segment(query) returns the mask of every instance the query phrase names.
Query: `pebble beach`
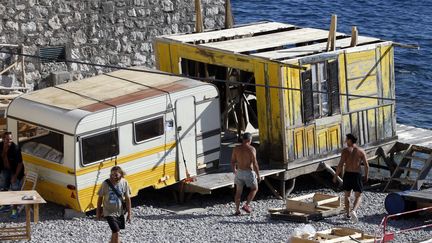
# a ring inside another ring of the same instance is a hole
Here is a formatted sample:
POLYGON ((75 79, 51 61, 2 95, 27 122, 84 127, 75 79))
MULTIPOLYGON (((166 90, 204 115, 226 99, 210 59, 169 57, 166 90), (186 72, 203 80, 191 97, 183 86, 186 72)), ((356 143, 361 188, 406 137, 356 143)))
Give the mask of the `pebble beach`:
MULTIPOLYGON (((245 213, 240 216, 233 216, 232 190, 227 188, 218 190, 210 195, 194 195, 185 203, 180 205, 175 202, 169 189, 159 190, 146 189, 133 199, 133 214, 132 223, 127 225, 125 230, 121 231, 121 242, 289 242, 290 237, 294 230, 305 226, 305 224, 281 220, 270 219, 267 208, 284 207, 284 201, 274 198, 262 182, 256 201, 252 203, 253 211, 250 215, 245 213)), ((32 237, 31 242, 109 242, 110 236, 110 230, 106 221, 96 221, 94 215, 90 212, 84 217, 78 217, 70 219, 63 219, 63 207, 51 203, 40 206, 40 223, 31 225, 32 237)), ((384 203, 387 193, 365 191, 362 204, 358 212, 359 222, 354 223, 346 219, 343 214, 308 223, 316 230, 323 230, 338 227, 349 227, 359 229, 372 235, 379 230, 378 225, 386 214, 384 203)), ((343 192, 338 192, 314 182, 312 178, 306 177, 298 180, 296 189, 291 193, 290 197, 319 192, 343 196, 343 192)), ((422 230, 413 231, 402 234, 396 234, 394 242, 421 242, 432 238, 432 231, 430 227, 422 230)), ((399 229, 416 226, 432 217, 428 215, 422 215, 390 222, 390 230, 399 229)), ((6 212, 0 215, 0 227, 6 226, 10 227, 26 220, 23 212, 17 220, 11 220, 6 212)))

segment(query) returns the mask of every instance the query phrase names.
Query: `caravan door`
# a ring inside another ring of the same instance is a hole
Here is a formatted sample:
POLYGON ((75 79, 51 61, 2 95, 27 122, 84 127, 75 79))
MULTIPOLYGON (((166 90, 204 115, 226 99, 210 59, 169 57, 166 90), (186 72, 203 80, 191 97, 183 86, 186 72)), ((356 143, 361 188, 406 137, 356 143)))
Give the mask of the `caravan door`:
POLYGON ((176 128, 177 157, 178 165, 178 181, 187 178, 187 171, 191 177, 197 175, 197 164, 196 145, 195 104, 195 99, 193 96, 182 98, 177 100, 175 104, 176 128))

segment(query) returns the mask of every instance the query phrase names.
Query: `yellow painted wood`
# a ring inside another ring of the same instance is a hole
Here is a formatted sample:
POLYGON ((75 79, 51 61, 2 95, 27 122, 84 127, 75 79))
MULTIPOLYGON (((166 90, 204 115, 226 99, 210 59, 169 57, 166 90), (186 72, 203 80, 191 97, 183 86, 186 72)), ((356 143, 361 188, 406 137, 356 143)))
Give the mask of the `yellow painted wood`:
MULTIPOLYGON (((340 124, 329 124, 319 127, 304 124, 302 118, 302 91, 270 89, 256 87, 257 102, 260 142, 272 148, 272 153, 278 153, 282 146, 286 146, 289 162, 305 156, 316 155, 323 155, 331 150, 339 149, 342 144, 341 135, 352 132, 358 135, 359 129, 357 118, 357 114, 353 114, 351 119, 347 112, 365 109, 379 105, 377 99, 360 98, 340 96, 340 107, 342 115, 342 120, 340 124)), ((172 73, 182 72, 179 68, 181 57, 205 63, 240 69, 254 73, 256 83, 298 89, 302 88, 300 71, 291 65, 299 65, 299 58, 284 61, 284 63, 280 63, 276 60, 272 61, 251 55, 246 55, 213 49, 209 47, 197 46, 185 43, 171 42, 170 47, 171 59, 174 60, 171 65, 172 73)), ((391 96, 393 91, 390 80, 392 72, 391 66, 393 62, 393 50, 389 51, 382 59, 378 66, 376 62, 376 53, 386 53, 390 46, 376 47, 380 50, 373 49, 365 50, 359 47, 357 51, 339 52, 338 60, 339 64, 339 92, 357 95, 373 96, 378 97, 381 87, 377 85, 378 77, 382 78, 384 96, 391 96)), ((371 141, 382 137, 374 131, 378 130, 383 134, 382 125, 375 128, 375 123, 382 123, 388 118, 385 125, 390 124, 391 111, 380 109, 376 118, 373 109, 366 114, 367 120, 365 125, 369 125, 369 136, 371 141)), ((310 68, 307 64, 301 68, 310 68)))
POLYGON ((363 77, 369 74, 370 75, 376 75, 375 60, 375 49, 367 51, 348 53, 347 56, 347 71, 348 79, 363 77))
POLYGON ((375 114, 375 110, 373 109, 367 112, 369 127, 369 136, 370 142, 376 141, 377 139, 376 128, 375 121, 377 118, 375 114))
MULTIPOLYGON (((345 63, 345 56, 342 52, 338 57, 339 71, 339 92, 342 93, 346 93, 346 82, 345 63)), ((342 113, 347 112, 348 112, 347 101, 347 96, 340 96, 340 105, 341 111, 342 113)))
MULTIPOLYGON (((268 117, 266 106, 267 108, 266 93, 266 88, 264 87, 257 86, 256 91, 257 103, 258 120, 259 130, 260 141, 264 143, 265 143, 269 142, 270 138, 269 133, 268 135, 267 119, 267 115, 268 117)), ((260 62, 256 62, 254 66, 255 73, 254 71, 255 80, 256 84, 262 85, 266 85, 265 84, 264 63, 260 62)))
POLYGON ((389 98, 391 97, 390 92, 391 88, 390 73, 390 60, 392 53, 392 46, 384 46, 380 48, 381 60, 381 74, 383 85, 383 96, 389 98))
MULTIPOLYGON (((125 178, 129 183, 131 190, 131 196, 136 196, 141 189, 152 186, 159 188, 173 184, 177 181, 175 180, 176 174, 176 162, 171 162, 164 165, 162 165, 152 169, 128 175, 127 174, 125 178), (160 179, 165 176, 167 176, 170 178, 164 182, 161 182, 160 179)), ((80 211, 88 211, 94 209, 96 206, 98 196, 97 194, 100 187, 101 183, 96 184, 96 185, 79 190, 78 195, 81 208, 77 209, 80 211)))
MULTIPOLYGON (((376 95, 377 93, 377 81, 376 76, 366 76, 368 77, 354 79, 349 81, 348 84, 349 89, 348 89, 350 94, 359 95, 376 95)), ((351 99, 356 99, 356 97, 351 97, 351 99)))
MULTIPOLYGON (((360 98, 358 99, 350 100, 350 104, 349 102, 351 112, 352 111, 356 111, 366 109, 370 107, 376 106, 378 103, 377 99, 372 99, 360 98)), ((379 97, 376 95, 371 95, 373 94, 369 95, 372 97, 379 97)))
MULTIPOLYGON (((272 143, 275 144, 280 145, 281 149, 283 146, 282 144, 281 133, 282 126, 281 121, 281 113, 280 100, 282 99, 281 95, 282 93, 280 89, 274 88, 270 88, 270 93, 271 117, 272 117, 271 122, 271 135, 272 143)), ((274 86, 281 86, 281 66, 276 63, 268 63, 269 85, 274 86)))
POLYGON ((39 180, 37 184, 36 189, 43 198, 47 201, 56 202, 54 203, 60 204, 64 206, 69 207, 78 211, 81 211, 78 201, 77 195, 76 191, 68 189, 66 186, 57 184, 55 183, 44 180, 39 180))
MULTIPOLYGON (((292 98, 288 89, 284 89, 286 90, 283 90, 283 100, 285 104, 285 126, 292 126, 293 124, 293 108, 291 100, 292 98)), ((283 82, 285 83, 285 87, 289 88, 292 86, 291 81, 292 83, 291 73, 291 69, 287 67, 283 67, 282 70, 283 74, 282 75, 284 78, 283 82)))
POLYGON ((304 145, 303 147, 304 141, 304 128, 298 128, 300 129, 296 129, 294 133, 295 141, 295 157, 296 159, 304 157, 304 145))
MULTIPOLYGON (((302 124, 302 105, 301 107, 302 101, 302 92, 300 91, 293 90, 291 91, 292 95, 292 99, 293 113, 292 112, 293 120, 293 125, 297 125, 302 124)), ((301 89, 301 79, 299 70, 291 68, 291 88, 297 89, 301 89)), ((305 66, 310 68, 310 65, 305 66)))
POLYGON ((328 135, 329 141, 328 140, 329 148, 329 149, 334 151, 335 150, 339 149, 340 147, 341 142, 340 141, 340 126, 338 125, 336 125, 329 128, 328 131, 329 137, 328 135))
POLYGON ((305 128, 306 138, 306 147, 307 155, 310 156, 315 154, 315 126, 313 125, 311 125, 305 128))
POLYGON ((327 129, 317 130, 317 145, 319 153, 326 153, 328 150, 328 131, 327 129))
POLYGON ((159 70, 172 73, 171 66, 171 61, 169 53, 170 53, 170 45, 167 43, 156 41, 155 44, 155 52, 156 66, 159 70))
POLYGON ((181 58, 184 58, 201 62, 211 64, 227 67, 236 68, 241 70, 250 72, 254 72, 254 59, 251 59, 246 56, 240 56, 242 55, 227 52, 223 52, 204 48, 199 49, 193 45, 176 43, 172 43, 170 46, 171 57, 172 63, 172 69, 174 73, 180 73, 180 64, 181 58))

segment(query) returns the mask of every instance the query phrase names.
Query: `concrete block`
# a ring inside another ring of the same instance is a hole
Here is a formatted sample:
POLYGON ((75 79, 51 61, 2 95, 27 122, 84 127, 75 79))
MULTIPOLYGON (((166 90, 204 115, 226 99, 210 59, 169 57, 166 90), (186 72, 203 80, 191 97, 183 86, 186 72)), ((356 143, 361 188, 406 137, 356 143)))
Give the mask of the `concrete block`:
POLYGON ((56 72, 52 72, 50 75, 50 79, 51 83, 52 86, 60 84, 65 83, 71 80, 71 76, 69 72, 65 71, 60 71, 56 72))

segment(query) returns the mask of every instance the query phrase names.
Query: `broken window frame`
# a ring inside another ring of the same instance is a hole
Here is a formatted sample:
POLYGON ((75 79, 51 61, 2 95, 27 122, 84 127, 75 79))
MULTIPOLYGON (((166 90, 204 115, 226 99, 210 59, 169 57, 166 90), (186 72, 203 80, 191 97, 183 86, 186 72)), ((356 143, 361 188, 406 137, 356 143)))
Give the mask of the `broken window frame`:
POLYGON ((316 119, 318 119, 335 115, 340 114, 339 82, 338 59, 331 59, 329 60, 324 60, 319 62, 311 63, 309 69, 301 73, 301 82, 303 90, 302 104, 303 114, 303 123, 309 123, 316 119), (327 100, 327 104, 325 104, 325 100, 327 100), (327 109, 324 108, 325 105, 327 109))

